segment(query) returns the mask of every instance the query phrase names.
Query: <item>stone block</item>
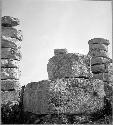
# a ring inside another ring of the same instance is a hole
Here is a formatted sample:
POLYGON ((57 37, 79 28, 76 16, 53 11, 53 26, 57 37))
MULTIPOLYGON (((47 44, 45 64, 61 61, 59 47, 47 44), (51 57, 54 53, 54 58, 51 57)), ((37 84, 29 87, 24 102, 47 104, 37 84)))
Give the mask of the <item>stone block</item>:
POLYGON ((19 69, 20 68, 1 68, 1 78, 2 80, 11 79, 17 79, 17 81, 20 77, 21 73, 19 69))
POLYGON ((2 33, 1 36, 5 36, 7 38, 15 38, 21 41, 22 41, 23 38, 21 30, 17 30, 16 28, 8 27, 2 27, 1 31, 2 29, 2 33))
POLYGON ((94 50, 103 50, 108 52, 108 46, 104 44, 89 44, 89 51, 94 50))
POLYGON ((71 78, 67 79, 61 78, 63 79, 59 79, 52 81, 46 81, 34 82, 27 84, 27 86, 25 88, 23 100, 24 107, 24 111, 33 112, 31 113, 40 114, 52 114, 57 113, 57 114, 61 113, 68 114, 80 114, 84 113, 89 114, 93 112, 95 112, 100 109, 103 108, 104 103, 103 100, 105 95, 104 88, 104 83, 100 80, 93 80, 91 81, 80 78, 71 78))
POLYGON ((20 66, 20 61, 11 59, 1 59, 1 67, 4 68, 19 68, 20 66))
POLYGON ((9 37, 2 36, 1 43, 1 48, 9 48, 20 49, 21 47, 21 43, 18 39, 9 37))
POLYGON ((94 74, 93 72, 93 78, 95 79, 99 79, 105 81, 109 81, 108 73, 100 73, 94 74))
POLYGON ((102 38, 95 38, 90 40, 89 39, 88 44, 102 44, 109 45, 109 43, 110 45, 109 40, 102 38))
POLYGON ((7 27, 11 27, 19 25, 20 23, 18 19, 19 18, 15 18, 8 16, 4 16, 3 18, 2 16, 1 22, 2 26, 7 27))
POLYGON ((53 80, 53 79, 69 77, 82 77, 87 78, 91 77, 91 72, 89 64, 90 60, 90 57, 83 55, 71 53, 67 53, 69 54, 65 54, 54 56, 50 59, 47 65, 47 70, 49 79, 53 80))
POLYGON ((1 90, 4 91, 18 90, 20 89, 20 82, 17 80, 10 79, 6 80, 1 80, 1 90))
POLYGON ((65 54, 67 54, 67 50, 65 49, 54 49, 54 54, 55 56, 65 54))
POLYGON ((10 59, 21 60, 22 56, 20 50, 18 49, 6 48, 2 48, 1 51, 1 59, 10 59))
POLYGON ((95 65, 91 66, 91 69, 93 73, 100 73, 107 72, 108 74, 108 67, 105 66, 105 64, 100 64, 102 65, 95 65))
POLYGON ((24 107, 24 111, 26 111, 38 114, 44 114, 48 113, 49 110, 50 112, 48 103, 49 97, 49 81, 42 81, 40 82, 36 82, 28 83, 25 88, 23 100, 24 107))
POLYGON ((94 57, 96 58, 92 58, 91 61, 91 65, 100 64, 107 64, 112 63, 112 59, 108 58, 100 57, 94 57))
POLYGON ((103 50, 97 50, 99 51, 95 50, 92 50, 91 52, 90 50, 88 54, 93 58, 94 57, 95 58, 96 57, 100 57, 109 58, 109 56, 107 52, 103 50))

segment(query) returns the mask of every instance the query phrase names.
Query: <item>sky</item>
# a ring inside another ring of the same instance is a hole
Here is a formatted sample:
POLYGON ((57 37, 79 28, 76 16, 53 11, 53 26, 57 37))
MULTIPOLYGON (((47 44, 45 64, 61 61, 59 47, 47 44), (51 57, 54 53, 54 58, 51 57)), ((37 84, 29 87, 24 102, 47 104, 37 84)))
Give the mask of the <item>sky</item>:
POLYGON ((109 48, 109 55, 111 59, 112 57, 112 6, 111 1, 91 1, 69 0, 16 0, 2 0, 2 16, 10 16, 19 18, 20 22, 20 26, 18 28, 22 29, 23 34, 23 38, 21 52, 22 52, 21 71, 21 76, 20 81, 21 85, 25 85, 31 82, 37 82, 39 81, 48 79, 47 66, 48 61, 54 54, 54 49, 61 48, 65 48, 70 52, 83 54, 87 54, 89 50, 89 47, 88 42, 90 39, 97 38, 103 38, 108 39, 110 43, 109 48))

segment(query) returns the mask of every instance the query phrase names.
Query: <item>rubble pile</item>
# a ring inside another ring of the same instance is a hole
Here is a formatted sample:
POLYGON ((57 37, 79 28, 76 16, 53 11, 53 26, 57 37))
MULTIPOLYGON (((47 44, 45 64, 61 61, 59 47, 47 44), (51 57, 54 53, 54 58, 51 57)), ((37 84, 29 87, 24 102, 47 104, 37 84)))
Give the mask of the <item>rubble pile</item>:
POLYGON ((20 70, 20 61, 22 57, 21 52, 21 47, 22 35, 21 30, 19 30, 16 28, 15 28, 18 24, 19 26, 19 20, 16 18, 15 18, 8 16, 3 16, 1 20, 1 31, 2 29, 1 38, 1 91, 2 103, 7 103, 9 101, 13 101, 18 100, 20 85, 19 81, 21 73, 20 70))

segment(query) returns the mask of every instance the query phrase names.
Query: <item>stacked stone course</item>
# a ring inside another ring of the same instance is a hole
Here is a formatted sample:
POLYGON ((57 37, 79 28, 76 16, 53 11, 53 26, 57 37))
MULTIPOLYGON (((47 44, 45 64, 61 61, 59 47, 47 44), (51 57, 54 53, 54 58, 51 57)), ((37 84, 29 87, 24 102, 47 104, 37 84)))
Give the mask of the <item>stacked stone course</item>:
POLYGON ((20 61, 22 57, 21 52, 21 47, 22 35, 21 31, 14 27, 18 25, 19 25, 19 20, 16 18, 15 18, 8 16, 4 16, 3 18, 2 16, 1 25, 2 25, 1 28, 2 31, 1 36, 1 91, 2 103, 6 103, 8 101, 13 101, 18 100, 19 96, 20 83, 19 81, 21 73, 20 70, 20 61))
POLYGON ((112 61, 112 59, 110 59, 108 53, 108 49, 109 41, 105 39, 101 38, 95 38, 90 40, 89 39, 88 45, 89 43, 89 52, 88 54, 92 57, 91 62, 91 69, 93 73, 93 78, 95 79, 99 79, 104 81, 107 82, 109 81, 108 74, 109 70, 109 66, 112 61))

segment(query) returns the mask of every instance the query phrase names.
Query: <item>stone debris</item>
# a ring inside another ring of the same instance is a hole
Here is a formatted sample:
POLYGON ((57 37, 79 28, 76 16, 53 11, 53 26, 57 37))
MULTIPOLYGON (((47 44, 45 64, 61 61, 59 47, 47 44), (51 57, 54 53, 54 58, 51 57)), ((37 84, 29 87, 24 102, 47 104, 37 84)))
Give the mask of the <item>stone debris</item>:
POLYGON ((20 30, 15 29, 17 28, 7 27, 2 27, 1 31, 2 29, 2 34, 1 35, 6 37, 7 38, 15 38, 19 40, 20 41, 22 41, 23 37, 22 36, 22 31, 20 30))
POLYGON ((104 44, 89 44, 89 50, 103 50, 108 52, 108 46, 104 44))
POLYGON ((67 53, 69 54, 60 54, 58 55, 57 53, 57 56, 53 56, 49 61, 47 65, 47 70, 49 79, 53 79, 51 80, 55 79, 60 78, 77 77, 81 77, 88 78, 91 76, 91 72, 90 68, 91 67, 86 64, 90 62, 90 58, 88 56, 77 54, 71 53, 67 53))
POLYGON ((20 61, 11 59, 1 59, 1 67, 4 68, 16 68, 20 67, 20 61))
POLYGON ((1 80, 1 90, 4 91, 10 91, 19 90, 20 88, 20 82, 18 80, 8 79, 6 80, 1 80))
POLYGON ((2 36, 1 41, 1 48, 9 48, 20 49, 21 47, 21 43, 18 39, 14 38, 13 38, 2 36))
POLYGON ((6 48, 2 48, 1 51, 1 59, 10 59, 21 60, 22 57, 21 52, 19 49, 6 48))
POLYGON ((108 58, 100 57, 95 57, 97 58, 92 58, 91 61, 91 65, 102 64, 107 64, 112 63, 112 59, 108 58))
POLYGON ((20 23, 18 19, 19 18, 14 18, 9 16, 5 16, 1 18, 1 22, 2 26, 7 27, 11 27, 19 25, 20 23))
POLYGON ((88 44, 102 44, 109 45, 109 43, 110 45, 109 40, 102 38, 95 38, 90 40, 89 39, 88 44))
POLYGON ((21 72, 20 72, 19 68, 1 68, 1 79, 3 80, 8 79, 12 79, 19 80, 21 72))
POLYGON ((63 78, 62 79, 58 79, 53 81, 44 81, 32 83, 27 84, 27 85, 24 92, 24 99, 23 97, 24 103, 24 111, 33 112, 31 113, 40 114, 57 113, 57 114, 61 113, 72 114, 77 114, 84 113, 90 114, 91 112, 95 112, 103 107, 103 99, 105 95, 104 88, 103 90, 104 85, 102 81, 101 80, 97 80, 89 81, 88 79, 86 80, 82 78, 71 78, 67 79, 63 78))

